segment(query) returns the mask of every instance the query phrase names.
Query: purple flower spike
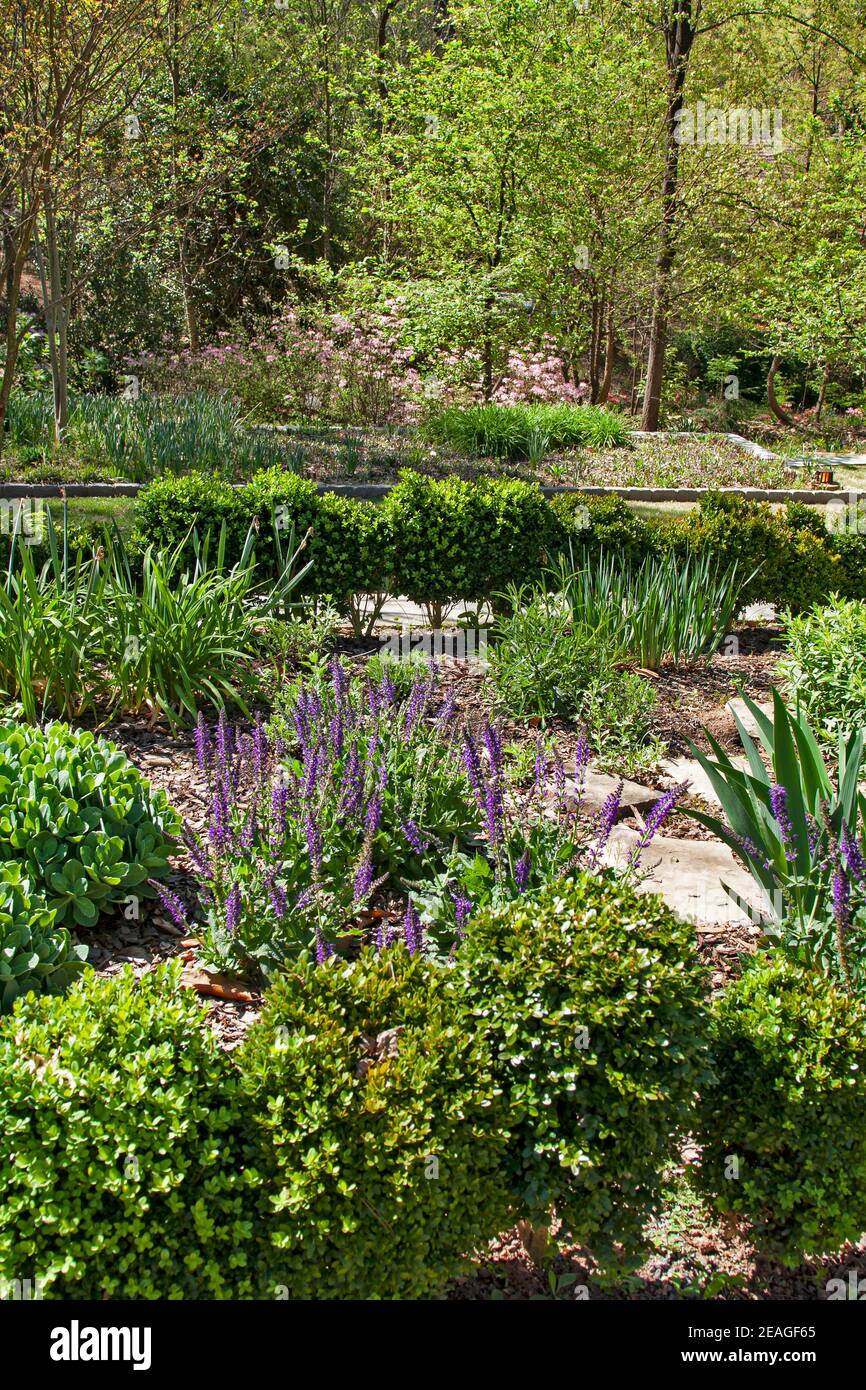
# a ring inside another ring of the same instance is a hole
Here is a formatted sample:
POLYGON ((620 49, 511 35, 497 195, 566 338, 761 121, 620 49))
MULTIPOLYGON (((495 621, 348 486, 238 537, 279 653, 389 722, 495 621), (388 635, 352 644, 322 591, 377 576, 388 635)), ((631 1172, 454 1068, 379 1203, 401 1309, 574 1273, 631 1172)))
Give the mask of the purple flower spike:
POLYGON ((482 787, 481 768, 477 748, 470 733, 465 731, 463 741, 462 758, 468 779, 479 803, 483 805, 484 795, 482 787))
POLYGON ((317 964, 321 964, 334 954, 334 947, 330 943, 326 941, 320 930, 317 929, 315 940, 315 952, 317 964))
POLYGON ((844 931, 848 927, 850 920, 850 886, 844 870, 838 865, 832 878, 832 891, 833 913, 837 926, 844 931))
POLYGON ((841 837, 841 847, 849 873, 859 883, 866 881, 866 864, 864 864, 864 856, 856 837, 852 835, 847 826, 843 826, 841 837))
POLYGON ((624 783, 620 781, 615 788, 606 798, 598 817, 596 827, 596 842, 591 859, 588 868, 593 869, 606 848, 610 835, 619 813, 624 783))
POLYGON ((377 834, 380 826, 383 804, 381 795, 376 794, 370 801, 365 818, 365 837, 370 840, 377 834))
POLYGON ((288 900, 285 891, 276 881, 276 871, 268 875, 267 884, 268 895, 275 914, 278 920, 282 920, 288 913, 288 900))
POLYGON ((363 856, 357 868, 354 881, 354 902, 357 906, 367 897, 371 890, 373 879, 373 861, 368 851, 363 856))
POLYGON ((176 926, 188 932, 189 925, 183 904, 179 896, 152 878, 147 881, 156 891, 163 906, 176 926))
POLYGON ((238 925, 241 907, 241 896, 240 887, 236 882, 231 889, 226 902, 226 917, 225 922, 227 935, 234 935, 238 925))
POLYGON ((472 902, 466 895, 455 895, 454 899, 455 919, 458 935, 464 935, 466 922, 472 910, 472 902))
POLYGON ((419 828, 413 819, 409 819, 403 823, 402 828, 405 837, 413 851, 418 855, 422 855, 429 846, 429 840, 422 840, 419 828))
POLYGON ((313 814, 308 812, 304 822, 304 827, 308 851, 315 873, 318 874, 322 865, 322 842, 320 833, 313 814))
POLYGON ((404 921, 404 936, 406 945, 410 955, 414 955, 422 950, 423 942, 423 933, 421 923, 410 897, 407 905, 407 909, 404 921))
POLYGON ((531 862, 530 850, 526 849, 515 866, 514 873, 515 883, 520 893, 525 891, 529 881, 531 862))
POLYGON ((199 712, 195 728, 194 740, 197 763, 200 770, 205 776, 210 772, 212 752, 209 733, 203 714, 199 712))
POLYGON ((770 787, 769 792, 769 797, 772 813, 779 829, 780 836, 785 853, 785 857, 788 862, 793 862, 796 858, 794 832, 788 809, 788 795, 784 786, 777 784, 770 787))
POLYGON ((687 790, 689 784, 685 782, 673 787, 655 802, 648 813, 645 824, 628 857, 628 866, 638 867, 642 855, 687 790))

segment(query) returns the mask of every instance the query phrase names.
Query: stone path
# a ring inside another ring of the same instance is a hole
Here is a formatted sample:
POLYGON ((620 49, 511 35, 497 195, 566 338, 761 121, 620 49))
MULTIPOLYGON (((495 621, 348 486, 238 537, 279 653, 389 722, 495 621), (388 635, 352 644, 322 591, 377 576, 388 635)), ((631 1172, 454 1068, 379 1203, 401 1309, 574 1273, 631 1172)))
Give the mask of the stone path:
MULTIPOLYGON (((681 916, 702 925, 729 923, 743 924, 761 918, 761 895, 749 873, 740 865, 726 845, 715 841, 687 840, 659 836, 655 837, 641 859, 642 868, 652 869, 652 875, 641 884, 639 892, 658 892, 668 905, 681 916), (740 909, 726 894, 721 884, 723 878, 752 908, 751 913, 740 909)), ((625 825, 616 825, 612 831, 606 858, 612 866, 625 866, 630 852, 638 837, 638 832, 625 825)))

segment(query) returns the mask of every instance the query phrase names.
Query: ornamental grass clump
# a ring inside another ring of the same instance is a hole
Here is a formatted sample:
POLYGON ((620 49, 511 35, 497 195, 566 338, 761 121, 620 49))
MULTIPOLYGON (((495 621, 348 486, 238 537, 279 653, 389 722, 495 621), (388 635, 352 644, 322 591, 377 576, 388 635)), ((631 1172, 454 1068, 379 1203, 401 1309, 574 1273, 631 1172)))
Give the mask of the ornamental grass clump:
POLYGON ((560 1238, 587 1246, 600 1261, 621 1264, 640 1250, 642 1228, 661 1203, 663 1172, 677 1158, 677 1138, 690 1128, 695 1092, 706 1077, 703 1000, 704 978, 694 952, 692 928, 669 911, 660 898, 636 892, 605 877, 581 873, 471 919, 453 970, 462 983, 467 1034, 485 1038, 493 1053, 495 1078, 507 1109, 510 1140, 504 1162, 514 1215, 542 1227, 561 1221, 560 1238))
POLYGON ((713 1076, 701 1086, 696 1136, 703 1149, 700 1165, 689 1168, 692 1178, 720 1212, 750 1221, 750 1237, 761 1252, 793 1267, 805 1257, 834 1253, 848 1241, 857 1242, 866 1226, 866 1008, 821 975, 774 950, 751 961, 742 978, 729 986, 712 1004, 709 1029, 713 1076))

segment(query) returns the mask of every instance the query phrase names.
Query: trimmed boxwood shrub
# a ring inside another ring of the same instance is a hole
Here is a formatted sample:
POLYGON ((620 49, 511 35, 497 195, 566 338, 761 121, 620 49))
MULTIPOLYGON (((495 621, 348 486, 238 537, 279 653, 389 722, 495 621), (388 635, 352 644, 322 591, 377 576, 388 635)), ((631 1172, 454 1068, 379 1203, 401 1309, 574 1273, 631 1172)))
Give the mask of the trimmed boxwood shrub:
POLYGON ((715 1078, 702 1088, 696 1136, 704 1147, 701 1164, 690 1172, 700 1188, 710 1196, 718 1211, 750 1219, 758 1247, 789 1265, 796 1265, 804 1255, 834 1252, 847 1241, 856 1241, 866 1229, 866 1007, 840 992, 828 980, 775 951, 758 959, 715 1000, 710 1018, 715 1078))
POLYGON ((66 1299, 155 1299, 244 1297, 250 1295, 259 1260, 254 1258, 237 1118, 238 1088, 234 1066, 207 1025, 194 992, 178 989, 176 970, 158 970, 137 980, 129 969, 109 981, 89 973, 67 996, 20 999, 0 1030, 0 1279, 43 1279, 45 1296, 66 1299))
POLYGON ((292 530, 297 545, 312 526, 307 555, 314 563, 303 584, 305 594, 332 594, 342 606, 351 608, 353 595, 394 589, 420 603, 438 604, 487 598, 513 584, 534 583, 556 553, 612 551, 634 565, 669 550, 684 557, 710 551, 722 569, 736 561, 745 582, 741 602, 765 601, 800 611, 836 591, 846 597, 866 598, 866 537, 848 533, 828 534, 820 516, 797 502, 776 513, 770 505, 735 496, 710 494, 685 515, 643 519, 616 496, 559 493, 549 504, 535 485, 507 479, 435 480, 406 471, 381 506, 333 494, 319 494, 311 481, 275 468, 258 474, 242 489, 199 475, 163 479, 141 492, 136 505, 138 544, 177 544, 195 523, 200 533, 227 523, 229 564, 238 558, 250 524, 258 526, 258 561, 275 573, 278 553, 272 529, 276 517, 285 550, 292 530))
POLYGON ((740 600, 744 604, 762 600, 800 611, 839 587, 841 572, 827 533, 803 524, 803 508, 798 504, 791 521, 786 512, 775 513, 769 504, 729 495, 711 494, 701 499, 699 506, 683 516, 663 532, 663 539, 679 554, 701 554, 710 549, 723 569, 736 562, 745 584, 740 600))
POLYGON ((689 1126, 694 1092, 704 1076, 703 976, 695 958, 693 928, 675 917, 657 896, 642 896, 595 875, 579 875, 501 909, 472 916, 455 968, 464 985, 468 1032, 484 1035, 493 1052, 497 1083, 508 1106, 511 1139, 504 1163, 517 1214, 545 1225, 553 1212, 563 1223, 564 1232, 603 1259, 622 1258, 638 1248, 645 1220, 659 1207, 662 1170, 676 1157, 676 1135, 689 1126))
POLYGON ((272 1297, 284 1290, 291 1299, 425 1298, 439 1293, 464 1256, 507 1224, 501 1166, 507 1135, 502 1129, 489 1060, 483 1041, 465 1030, 451 972, 408 953, 402 945, 379 955, 367 949, 351 964, 335 958, 320 967, 302 962, 273 986, 263 1014, 251 1030, 239 1058, 256 1150, 255 1167, 265 1207, 261 1219, 273 1242, 272 1297))
POLYGON ((551 500, 551 507, 564 529, 563 548, 567 552, 570 544, 572 553, 577 557, 581 548, 593 556, 602 550, 620 555, 624 563, 638 564, 659 549, 655 535, 645 520, 628 506, 624 499, 617 495, 575 494, 557 494, 551 500))
MULTIPOLYGON (((134 541, 143 550, 149 543, 161 547, 173 547, 182 542, 194 526, 203 537, 209 529, 217 536, 224 522, 227 530, 226 559, 229 565, 234 564, 240 557, 251 519, 240 491, 226 481, 203 474, 194 474, 178 477, 172 476, 159 479, 140 491, 136 498, 134 541)), ((193 552, 191 543, 188 550, 191 557, 193 552)))
POLYGON ((469 482, 455 478, 436 480, 405 471, 382 505, 393 535, 396 591, 416 602, 444 604, 458 600, 479 600, 505 588, 510 581, 521 583, 538 578, 549 560, 562 532, 555 516, 536 485, 517 481, 484 479, 469 482))

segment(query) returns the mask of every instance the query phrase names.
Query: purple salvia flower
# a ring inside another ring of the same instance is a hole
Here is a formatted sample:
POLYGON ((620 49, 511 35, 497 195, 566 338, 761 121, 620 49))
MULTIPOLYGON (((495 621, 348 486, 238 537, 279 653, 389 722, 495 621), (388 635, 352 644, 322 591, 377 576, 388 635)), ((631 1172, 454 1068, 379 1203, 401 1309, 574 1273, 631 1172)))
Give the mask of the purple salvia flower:
POLYGON ((184 906, 178 895, 168 888, 160 884, 157 880, 149 879, 148 882, 156 891, 164 908, 167 912, 176 926, 188 932, 189 926, 184 906))
POLYGON ((257 788, 261 789, 267 772, 269 761, 269 750, 267 734, 263 722, 261 712, 257 712, 252 738, 252 747, 255 784, 257 788))
POLYGON ((413 851, 418 855, 422 855, 429 846, 429 840, 422 840, 419 828, 413 819, 409 819, 402 823, 402 829, 405 837, 413 851))
POLYGON ((472 902, 466 895, 455 895, 454 899, 455 919, 458 934, 463 935, 465 930, 465 924, 472 910, 472 902))
POLYGON ((301 911, 307 908, 314 901, 315 891, 314 886, 310 885, 299 894, 296 899, 294 905, 295 910, 301 911))
POLYGON ((404 920, 404 940, 410 955, 414 955, 422 950, 423 942, 423 933, 421 923, 410 897, 408 901, 406 913, 404 920))
POLYGON ((338 759, 342 754, 344 742, 344 722, 341 710, 339 710, 331 717, 329 733, 332 755, 334 759, 338 759))
POLYGON ((488 756, 492 772, 497 778, 502 774, 503 754, 501 737, 497 729, 486 723, 481 734, 488 756))
POLYGON ((612 792, 606 797, 598 817, 596 825, 596 844, 589 865, 590 869, 594 868, 606 848, 610 835, 619 812, 624 784, 621 780, 612 792))
POLYGON ((367 897, 372 887, 374 870, 372 858, 368 849, 364 854, 357 868, 354 881, 354 904, 359 904, 367 897))
POLYGON ((241 830, 239 838, 240 847, 244 849, 250 849, 254 845, 257 835, 257 819, 255 809, 252 809, 249 813, 241 830))
POLYGON ((230 839, 230 830, 228 818, 228 810, 224 790, 221 786, 214 791, 212 799, 208 836, 211 843, 218 852, 225 849, 230 839))
POLYGON ((379 693, 386 705, 391 706, 395 703, 397 696, 396 686, 391 678, 385 672, 381 679, 379 687, 379 693))
POLYGON ((315 954, 317 964, 321 964, 334 954, 334 947, 326 941, 321 931, 317 927, 315 939, 315 954))
POLYGON ((276 781, 273 786, 271 800, 271 811, 273 828, 272 835, 273 843, 278 843, 285 838, 287 821, 288 787, 281 781, 276 781))
POLYGON ((649 845, 688 788, 688 783, 684 782, 673 787, 655 802, 648 813, 644 826, 628 857, 628 866, 637 867, 643 852, 649 845))
POLYGON ((321 869, 322 861, 322 840, 316 821, 312 812, 308 812, 304 822, 304 828, 308 852, 312 865, 317 876, 321 869))
POLYGON ((267 882, 267 889, 271 904, 278 920, 282 920, 288 913, 288 900, 285 891, 276 881, 276 870, 268 875, 267 882))
POLYGON ((515 866, 514 873, 515 884, 519 892, 524 892, 528 884, 529 880, 531 865, 531 860, 530 851, 526 848, 515 866))
POLYGON ((861 847, 858 843, 856 837, 852 835, 847 826, 843 825, 841 839, 841 849, 844 856, 848 870, 854 879, 861 884, 866 880, 866 865, 861 847))
POLYGON ((796 859, 794 833, 788 809, 788 795, 784 786, 776 784, 769 788, 769 797, 772 813, 780 832, 780 836, 785 853, 785 857, 788 862, 792 862, 796 859))
POLYGON ((438 723, 448 723, 452 722, 456 715, 456 696, 452 687, 447 692, 437 716, 438 723))
POLYGON ((838 864, 833 874, 832 885, 833 914, 838 928, 843 931, 847 929, 850 921, 850 887, 845 870, 838 864))
POLYGON ((216 742, 217 764, 219 772, 222 776, 227 776, 232 755, 233 743, 233 731, 227 720, 224 706, 220 711, 216 728, 216 742))
POLYGON ((241 907, 241 894, 239 884, 234 883, 229 893, 226 903, 226 915, 225 922, 227 935, 234 935, 238 925, 241 907))
POLYGON ((195 748, 197 763, 201 772, 207 775, 210 769, 212 753, 209 732, 203 714, 199 712, 196 723, 194 737, 195 748))
POLYGON ((363 795, 363 776, 360 758, 356 743, 352 743, 345 765, 339 793, 339 808, 338 813, 341 818, 356 814, 360 808, 363 795))
POLYGON ((205 849, 197 837, 187 825, 182 832, 182 840, 197 873, 204 878, 211 878, 211 866, 205 849))
POLYGON ((349 685, 348 676, 338 657, 334 656, 331 660, 330 665, 330 669, 334 692, 338 702, 342 703, 347 693, 349 685))
POLYGON ((381 820, 383 805, 382 797, 378 793, 370 799, 365 817, 365 838, 372 840, 378 832, 381 820))
POLYGON ((462 758, 469 782, 479 804, 483 806, 484 798, 481 769, 477 748, 470 733, 465 730, 463 740, 462 758))
POLYGON ((306 766, 304 779, 301 788, 301 799, 307 802, 316 790, 320 764, 320 757, 318 747, 312 753, 306 766))

